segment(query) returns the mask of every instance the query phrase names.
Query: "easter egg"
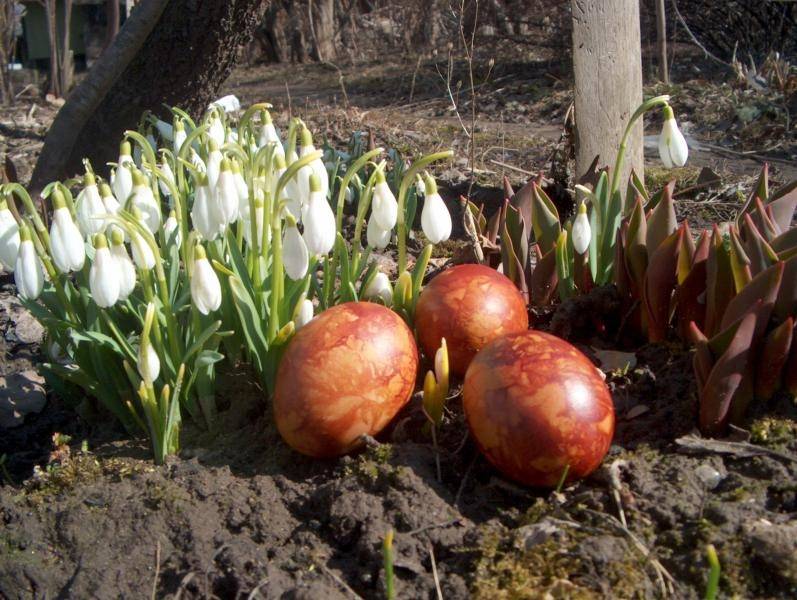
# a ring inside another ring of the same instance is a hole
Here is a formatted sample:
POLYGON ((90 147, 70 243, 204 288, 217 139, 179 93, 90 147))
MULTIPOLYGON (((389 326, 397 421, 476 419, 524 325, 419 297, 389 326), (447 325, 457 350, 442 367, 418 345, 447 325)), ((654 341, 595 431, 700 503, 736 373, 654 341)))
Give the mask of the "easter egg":
POLYGON ((614 407, 610 393, 597 369, 588 358, 568 342, 546 333, 531 330, 501 337, 484 347, 471 363, 464 380, 463 405, 471 433, 480 449, 492 464, 508 477, 525 485, 551 487, 556 486, 566 469, 568 480, 585 477, 599 466, 611 444, 615 423, 614 407))
POLYGON ((368 302, 350 302, 333 307, 321 313, 301 328, 288 344, 277 371, 273 408, 276 425, 283 439, 295 450, 313 457, 332 457, 344 454, 360 446, 362 434, 374 436, 382 430, 408 401, 414 389, 418 367, 418 352, 412 332, 398 314, 381 305, 368 302))
POLYGON ((423 290, 418 301, 415 314, 415 324, 420 345, 427 357, 433 357, 444 336, 447 342, 451 371, 462 378, 475 354, 489 342, 502 335, 527 330, 529 325, 526 303, 521 293, 506 276, 484 265, 464 264, 446 270, 432 280, 423 290))

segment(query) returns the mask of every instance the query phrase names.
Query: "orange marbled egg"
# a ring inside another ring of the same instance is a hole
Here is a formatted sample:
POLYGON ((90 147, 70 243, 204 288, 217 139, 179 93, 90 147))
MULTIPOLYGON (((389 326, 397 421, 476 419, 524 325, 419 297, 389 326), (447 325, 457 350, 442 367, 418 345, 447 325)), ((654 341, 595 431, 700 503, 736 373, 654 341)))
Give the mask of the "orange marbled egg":
POLYGON ((471 363, 464 380, 463 407, 471 432, 480 448, 492 464, 509 477, 523 484, 537 486, 556 486, 567 465, 569 480, 584 477, 598 467, 610 446, 614 432, 615 416, 611 394, 596 368, 587 357, 566 341, 542 332, 530 331, 503 336, 485 347, 471 363))
POLYGON ((297 451, 313 457, 334 457, 350 451, 360 445, 360 435, 377 435, 409 400, 414 388, 418 367, 418 352, 412 332, 397 314, 381 305, 368 302, 352 302, 336 306, 321 313, 298 331, 289 344, 278 368, 273 410, 277 427, 284 440, 297 451))
POLYGON ((415 312, 415 323, 420 344, 427 357, 433 357, 440 346, 442 337, 446 337, 451 371, 461 377, 465 374, 469 364, 478 351, 491 341, 504 334, 528 330, 529 325, 527 307, 522 295, 513 283, 506 276, 484 265, 464 264, 446 270, 432 280, 421 293, 415 312))

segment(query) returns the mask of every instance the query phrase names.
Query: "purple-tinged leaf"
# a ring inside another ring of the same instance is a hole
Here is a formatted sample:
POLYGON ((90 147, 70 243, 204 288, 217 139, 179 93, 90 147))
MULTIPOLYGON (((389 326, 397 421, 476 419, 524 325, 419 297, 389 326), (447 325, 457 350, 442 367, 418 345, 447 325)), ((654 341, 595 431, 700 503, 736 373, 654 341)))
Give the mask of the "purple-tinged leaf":
POLYGON ((556 252, 555 248, 544 255, 543 256, 539 247, 536 243, 533 247, 533 252, 538 258, 534 269, 531 275, 531 295, 533 303, 537 306, 545 306, 549 304, 556 293, 557 289, 556 252))
POLYGON ((672 180, 663 188, 661 199, 651 213, 647 220, 647 227, 646 244, 648 256, 652 256, 654 252, 676 229, 678 225, 673 200, 673 192, 676 181, 672 180))
POLYGON ((750 261, 750 272, 754 276, 778 261, 778 256, 761 234, 750 215, 746 213, 742 227, 744 232, 744 246, 747 256, 750 261))
POLYGON ((782 380, 782 370, 788 359, 792 340, 794 325, 794 319, 789 317, 767 335, 764 340, 756 359, 755 397, 761 400, 769 400, 780 387, 782 380))
POLYGON ((721 321, 721 326, 723 330, 753 309, 757 301, 763 301, 759 310, 759 322, 755 337, 756 341, 763 336, 772 313, 781 283, 785 266, 783 262, 779 262, 760 273, 738 294, 729 302, 721 321))
POLYGON ((666 339, 671 313, 671 302, 674 289, 677 283, 677 267, 678 255, 684 230, 680 228, 662 242, 652 254, 645 277, 643 297, 643 304, 648 326, 648 338, 650 342, 662 341, 666 339))
POLYGON ((705 331, 708 336, 713 336, 721 330, 721 323, 722 317, 730 300, 735 294, 735 289, 729 251, 725 246, 718 227, 714 224, 707 262, 706 311, 705 331))

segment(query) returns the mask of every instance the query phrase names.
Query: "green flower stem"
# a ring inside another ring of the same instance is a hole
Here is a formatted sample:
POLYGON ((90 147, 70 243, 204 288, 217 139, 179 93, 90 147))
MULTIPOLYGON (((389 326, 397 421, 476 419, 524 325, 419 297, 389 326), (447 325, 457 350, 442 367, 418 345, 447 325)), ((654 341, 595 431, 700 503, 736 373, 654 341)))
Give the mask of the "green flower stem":
POLYGON ((346 172, 340 184, 336 206, 336 230, 342 233, 342 224, 345 199, 345 192, 354 176, 374 158, 384 152, 383 148, 379 147, 364 154, 355 161, 351 167, 346 172))
MULTIPOLYGON (((281 219, 278 217, 272 220, 272 281, 270 302, 271 302, 268 326, 268 335, 267 339, 270 345, 275 339, 279 331, 279 309, 282 298, 282 288, 284 284, 284 270, 282 252, 281 227, 281 219)), ((277 207, 281 203, 275 203, 277 207)))
POLYGON ((275 193, 275 206, 279 205, 280 196, 282 191, 287 184, 298 172, 302 168, 323 156, 323 152, 319 150, 316 151, 306 156, 304 156, 289 165, 278 181, 275 193))
POLYGON ((414 184, 416 174, 419 173, 429 165, 435 161, 448 159, 453 156, 453 150, 447 150, 425 156, 414 162, 406 172, 402 178, 399 191, 398 202, 398 274, 406 270, 407 262, 407 252, 406 245, 407 225, 405 222, 405 210, 406 198, 410 185, 414 184))
POLYGON ((373 191, 378 170, 383 169, 386 163, 384 160, 378 164, 367 181, 365 186, 361 190, 360 196, 358 202, 357 220, 355 226, 355 230, 353 242, 354 247, 352 261, 352 271, 356 273, 359 267, 362 251, 362 247, 361 240, 363 224, 371 203, 373 191))
POLYGON ((36 232, 40 237, 46 252, 50 253, 50 241, 49 234, 46 227, 30 196, 23 186, 17 183, 9 183, 4 186, 7 193, 17 196, 22 202, 30 218, 31 218, 36 232))
POLYGON ((66 293, 65 288, 67 284, 71 285, 67 277, 59 275, 36 230, 29 227, 26 223, 24 226, 28 229, 31 240, 58 298, 69 318, 76 325, 81 322, 74 307, 66 293))
POLYGON ((661 95, 648 100, 638 107, 629 120, 619 146, 614 168, 610 190, 608 198, 611 199, 618 188, 620 175, 625 158, 628 138, 635 123, 644 113, 658 106, 666 106, 670 98, 670 95, 661 95))
POLYGON ((187 244, 188 238, 188 229, 187 202, 183 202, 182 196, 179 191, 175 183, 169 180, 159 168, 153 167, 152 171, 156 178, 162 180, 169 190, 174 204, 175 215, 178 221, 178 225, 180 232, 180 253, 184 264, 188 264, 187 260, 188 256, 188 248, 187 244))
POLYGON ((239 135, 246 132, 254 115, 261 111, 270 109, 274 105, 264 102, 260 103, 254 104, 247 109, 239 120, 239 135))
MULTIPOLYGON (((196 139, 207 131, 208 126, 205 124, 194 129, 187 136, 185 141, 180 148, 177 157, 178 160, 186 161, 193 143, 196 139)), ((177 169, 177 173, 175 173, 179 189, 187 194, 185 174, 184 174, 183 169, 177 169)))

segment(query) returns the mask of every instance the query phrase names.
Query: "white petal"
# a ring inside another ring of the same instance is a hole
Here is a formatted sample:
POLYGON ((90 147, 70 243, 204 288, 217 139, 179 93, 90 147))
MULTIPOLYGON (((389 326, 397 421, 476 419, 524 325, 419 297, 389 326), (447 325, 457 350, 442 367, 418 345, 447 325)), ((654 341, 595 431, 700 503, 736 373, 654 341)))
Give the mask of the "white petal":
POLYGON ((223 228, 237 221, 239 214, 239 205, 240 203, 233 173, 230 171, 224 171, 219 174, 216 190, 216 198, 222 219, 221 224, 223 228))
POLYGON ((572 230, 572 239, 574 248, 579 255, 584 254, 589 247, 591 239, 591 228, 586 213, 579 213, 573 223, 572 230))
POLYGON ((658 149, 660 158, 665 167, 669 169, 673 167, 673 164, 670 155, 668 134, 668 129, 666 126, 667 122, 666 122, 659 137, 658 144, 658 149))
POLYGON ((373 299, 380 298, 388 307, 391 303, 393 294, 389 280, 386 274, 381 272, 378 272, 364 291, 362 295, 364 299, 373 299))
POLYGON ((438 193, 432 193, 425 198, 421 218, 423 232, 432 244, 436 244, 448 239, 451 233, 452 223, 450 214, 442 199, 438 193))
POLYGON ((97 305, 101 307, 106 308, 114 305, 119 298, 121 282, 120 272, 118 268, 116 260, 112 257, 107 247, 102 247, 95 250, 94 261, 90 270, 89 277, 90 290, 93 298, 97 305))
POLYGON ((283 263, 285 271, 289 278, 295 281, 303 278, 307 274, 309 258, 308 249, 303 238, 299 232, 297 227, 291 226, 286 226, 283 238, 283 263))
POLYGON ((105 226, 104 220, 96 218, 96 217, 105 213, 106 209, 96 185, 88 185, 79 194, 76 200, 75 207, 79 226, 84 235, 91 236, 103 230, 105 226))
POLYGON ((325 196, 320 192, 313 192, 310 196, 310 201, 303 221, 304 227, 304 240, 311 255, 324 255, 331 251, 334 245, 336 236, 336 229, 335 216, 325 196))
POLYGON ((220 307, 222 297, 220 283, 218 277, 206 257, 195 261, 193 273, 191 278, 190 287, 192 300, 199 312, 206 315, 220 307))
POLYGON ((392 232, 391 230, 385 230, 380 227, 373 215, 372 215, 368 222, 366 234, 368 245, 373 248, 382 249, 386 248, 390 241, 392 232))
POLYGON ((35 300, 42 292, 44 281, 44 274, 42 266, 35 249, 32 241, 26 240, 20 244, 14 275, 18 293, 23 299, 35 300))
POLYGON ((304 299, 296 312, 293 320, 296 330, 298 330, 309 322, 313 317, 314 310, 312 302, 308 299, 304 299))
POLYGON ((19 252, 20 244, 19 227, 10 210, 5 208, 0 211, 0 266, 9 272, 14 270, 19 252))
POLYGON ((374 186, 372 213, 381 229, 386 230, 390 230, 395 226, 397 221, 398 207, 396 199, 389 187, 385 181, 378 183, 374 186))
POLYGON ((123 245, 116 245, 111 247, 110 252, 116 262, 120 275, 120 287, 119 300, 125 300, 132 292, 135 287, 136 281, 136 277, 135 266, 127 252, 125 246, 123 245))
POLYGON ((144 225, 152 232, 156 232, 160 226, 162 217, 161 210, 159 204, 155 199, 152 191, 147 185, 137 185, 133 190, 132 204, 141 211, 144 225))
POLYGON ((138 369, 142 379, 151 383, 158 378, 160 371, 160 361, 158 356, 151 344, 146 346, 146 354, 144 357, 140 346, 139 350, 138 365, 138 369))
POLYGON ((134 232, 131 242, 133 260, 138 268, 144 270, 152 270, 155 266, 155 257, 152 250, 148 244, 140 234, 134 232))

